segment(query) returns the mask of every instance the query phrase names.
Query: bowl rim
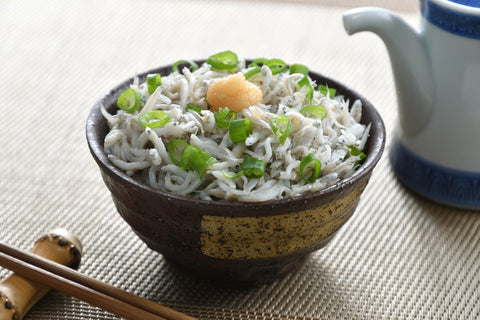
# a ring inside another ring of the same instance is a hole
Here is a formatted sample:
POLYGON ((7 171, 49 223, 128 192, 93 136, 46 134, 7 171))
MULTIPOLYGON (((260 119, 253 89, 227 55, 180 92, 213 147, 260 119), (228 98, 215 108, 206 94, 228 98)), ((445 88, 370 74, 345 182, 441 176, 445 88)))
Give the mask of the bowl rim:
MULTIPOLYGON (((91 154, 101 170, 102 174, 106 173, 110 176, 136 190, 142 190, 157 197, 161 197, 185 205, 189 205, 225 208, 233 209, 252 208, 256 209, 287 206, 293 207, 316 201, 325 197, 333 192, 340 191, 352 185, 359 180, 368 178, 371 172, 381 158, 385 148, 386 135, 384 122, 378 112, 369 100, 349 87, 336 80, 314 71, 309 72, 310 77, 320 79, 331 87, 335 87, 340 94, 347 96, 352 96, 362 101, 362 119, 367 113, 370 121, 375 136, 370 135, 369 140, 375 140, 366 143, 371 146, 363 163, 354 172, 351 176, 341 180, 333 185, 318 191, 304 194, 299 196, 256 202, 248 202, 220 200, 205 200, 184 196, 154 188, 133 178, 117 167, 109 160, 103 148, 106 133, 99 136, 95 132, 99 124, 108 125, 100 110, 103 105, 107 111, 119 110, 116 106, 104 105, 107 100, 125 89, 132 83, 134 78, 138 77, 142 82, 148 74, 159 72, 163 75, 172 68, 172 63, 139 73, 121 82, 105 93, 95 103, 89 112, 86 124, 86 138, 91 154)), ((206 60, 194 60, 199 66, 206 60)), ((246 63, 253 60, 245 59, 246 63)))

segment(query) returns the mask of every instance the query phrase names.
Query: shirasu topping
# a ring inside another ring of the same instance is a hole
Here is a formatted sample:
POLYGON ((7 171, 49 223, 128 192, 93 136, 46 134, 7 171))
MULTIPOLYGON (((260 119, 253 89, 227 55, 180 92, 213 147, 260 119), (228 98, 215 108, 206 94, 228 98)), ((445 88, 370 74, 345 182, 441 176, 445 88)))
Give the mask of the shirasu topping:
POLYGON ((173 69, 169 75, 151 75, 148 81, 141 84, 136 76, 129 89, 133 89, 131 105, 111 116, 103 107, 102 112, 108 122, 110 130, 105 138, 104 149, 110 161, 129 175, 154 188, 185 196, 207 200, 218 200, 256 202, 292 197, 321 190, 351 175, 365 156, 363 152, 369 133, 370 125, 366 126, 360 123, 362 108, 361 100, 354 101, 350 107, 341 95, 331 97, 332 91, 312 81, 307 75, 273 68, 266 63, 247 66, 244 60, 239 59, 235 69, 222 70, 221 66, 204 63, 200 66, 192 65, 181 70, 173 69), (231 108, 212 107, 206 94, 221 99, 228 95, 225 101, 241 101, 231 108), (229 77, 238 77, 225 89, 220 85, 212 85, 218 81, 224 81, 229 77), (233 131, 232 118, 243 121, 235 124, 236 134, 228 131, 233 131), (218 119, 229 112, 227 124, 218 119), (249 75, 247 80, 238 76, 249 75))

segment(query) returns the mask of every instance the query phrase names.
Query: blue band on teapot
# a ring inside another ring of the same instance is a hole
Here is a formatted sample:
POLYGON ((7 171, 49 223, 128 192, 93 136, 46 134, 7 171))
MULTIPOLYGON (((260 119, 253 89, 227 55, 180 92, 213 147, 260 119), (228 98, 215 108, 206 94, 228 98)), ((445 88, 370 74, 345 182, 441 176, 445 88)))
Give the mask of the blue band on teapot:
POLYGON ((473 7, 475 7, 480 8, 480 2, 477 0, 450 0, 448 1, 452 2, 468 6, 473 7))
POLYGON ((444 167, 433 163, 422 158, 411 151, 401 142, 397 135, 392 140, 390 151, 390 160, 393 169, 399 180, 412 190, 421 195, 434 201, 456 207, 468 209, 480 210, 480 173, 463 171, 444 167))
POLYGON ((455 5, 463 5, 468 9, 476 10, 475 14, 470 14, 465 11, 469 10, 463 10, 455 11, 449 5, 444 6, 437 4, 438 1, 430 0, 421 0, 421 10, 422 14, 429 22, 446 31, 465 37, 480 39, 480 9, 479 11, 480 4, 478 0, 449 0, 455 5))

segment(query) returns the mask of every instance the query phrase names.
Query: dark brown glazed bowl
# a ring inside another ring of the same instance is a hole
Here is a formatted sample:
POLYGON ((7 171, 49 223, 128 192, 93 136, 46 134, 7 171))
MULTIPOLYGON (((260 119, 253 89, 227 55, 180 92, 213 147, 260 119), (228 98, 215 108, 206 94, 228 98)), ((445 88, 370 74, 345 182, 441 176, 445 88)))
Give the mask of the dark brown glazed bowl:
MULTIPOLYGON (((117 110, 116 101, 120 93, 130 86, 133 79, 124 81, 107 93, 95 104, 88 117, 86 128, 87 139, 91 153, 99 167, 104 181, 111 193, 115 206, 120 214, 142 240, 152 249, 162 254, 167 260, 201 278, 212 279, 228 285, 246 285, 270 282, 283 276, 300 266, 310 253, 325 246, 346 221, 352 216, 372 172, 384 151, 385 131, 382 119, 370 102, 355 92, 336 81, 315 73, 310 73, 311 78, 318 84, 326 84, 352 102, 360 98, 363 104, 362 123, 372 125, 366 149, 367 158, 351 177, 321 191, 293 198, 254 203, 197 200, 154 189, 133 179, 111 163, 104 151, 104 139, 108 129, 107 121, 102 115, 100 109, 102 105, 112 114, 117 110)), ((164 76, 170 72, 172 66, 165 66, 139 74, 140 81, 145 81, 146 74, 158 72, 164 76)))

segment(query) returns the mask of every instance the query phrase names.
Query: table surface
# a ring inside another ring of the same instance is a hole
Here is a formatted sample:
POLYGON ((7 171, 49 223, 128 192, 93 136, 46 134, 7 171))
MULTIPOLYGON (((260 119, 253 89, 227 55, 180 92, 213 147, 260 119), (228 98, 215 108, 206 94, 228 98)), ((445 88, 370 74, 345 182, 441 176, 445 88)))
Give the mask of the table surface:
MULTIPOLYGON (((290 63, 300 62, 359 91, 375 105, 385 121, 388 138, 395 127, 397 114, 395 92, 387 51, 378 37, 367 32, 348 37, 343 28, 341 16, 343 11, 357 6, 378 5, 394 10, 414 26, 419 22, 417 1, 332 0, 278 1, 211 1, 111 0, 99 1, 77 0, 2 0, 0 6, 0 107, 4 115, 0 121, 0 208, 2 220, 0 239, 28 251, 40 234, 55 227, 65 227, 78 235, 84 245, 84 254, 79 271, 87 275, 202 319, 472 319, 480 317, 479 287, 480 283, 480 217, 478 212, 456 210, 432 203, 411 193, 398 183, 388 162, 389 140, 383 157, 376 168, 354 215, 327 247, 313 254, 301 269, 274 283, 255 288, 243 289, 221 288, 185 277, 144 245, 117 213, 97 167, 89 152, 85 137, 86 118, 96 100, 119 82, 137 73, 184 58, 199 59, 228 48, 247 58, 262 56, 279 57, 290 63)), ((53 290, 27 315, 27 319, 117 319, 114 315, 53 290)), ((10 272, 0 268, 0 278, 6 277, 10 272)))

